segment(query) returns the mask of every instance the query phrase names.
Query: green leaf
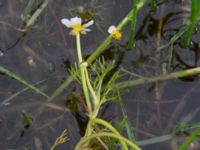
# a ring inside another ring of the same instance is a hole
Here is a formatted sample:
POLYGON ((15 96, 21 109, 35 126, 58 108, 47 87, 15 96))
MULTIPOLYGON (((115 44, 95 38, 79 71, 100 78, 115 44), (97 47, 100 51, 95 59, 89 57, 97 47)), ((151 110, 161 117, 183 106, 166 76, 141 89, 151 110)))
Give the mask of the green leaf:
POLYGON ((0 72, 4 73, 18 81, 27 87, 31 89, 37 93, 47 98, 47 99, 51 98, 49 96, 36 87, 20 77, 14 73, 8 70, 2 66, 0 66, 0 72))

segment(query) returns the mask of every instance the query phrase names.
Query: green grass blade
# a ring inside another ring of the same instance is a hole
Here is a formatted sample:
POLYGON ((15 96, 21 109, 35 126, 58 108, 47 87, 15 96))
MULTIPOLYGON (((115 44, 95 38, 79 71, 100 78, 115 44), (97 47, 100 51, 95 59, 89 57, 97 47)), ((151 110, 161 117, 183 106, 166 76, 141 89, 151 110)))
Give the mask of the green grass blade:
POLYGON ((26 22, 28 18, 28 17, 30 14, 32 10, 32 5, 33 7, 34 0, 29 0, 28 3, 24 9, 23 12, 24 21, 26 22))
POLYGON ((197 138, 200 132, 200 127, 199 127, 193 132, 192 133, 185 141, 180 147, 179 150, 186 150, 191 143, 197 138))
POLYGON ((152 138, 140 141, 137 141, 136 144, 140 146, 143 146, 153 144, 164 142, 170 140, 174 137, 172 134, 167 134, 169 135, 165 135, 152 138))
POLYGON ((64 90, 65 89, 66 89, 73 80, 73 78, 72 77, 68 77, 68 79, 61 84, 53 93, 50 97, 49 101, 51 101, 56 97, 61 94, 64 90))
POLYGON ((169 43, 170 45, 169 51, 169 55, 167 67, 167 71, 169 71, 172 63, 173 53, 173 48, 174 42, 180 38, 187 30, 188 27, 186 27, 188 26, 184 27, 176 34, 172 37, 169 43))
POLYGON ((167 71, 169 71, 172 63, 173 57, 173 47, 174 49, 173 43, 172 43, 169 48, 169 53, 167 67, 167 71))
POLYGON ((132 15, 131 24, 131 28, 129 37, 128 46, 127 45, 128 49, 132 49, 133 46, 135 33, 137 20, 138 8, 137 10, 138 0, 133 0, 133 8, 132 15))
POLYGON ((186 46, 188 46, 190 42, 191 37, 194 31, 196 25, 199 20, 199 17, 198 19, 200 12, 200 1, 198 0, 191 0, 191 14, 188 26, 188 29, 185 36, 184 42, 186 46))
POLYGON ((89 56, 87 60, 86 60, 88 64, 90 64, 101 54, 110 43, 112 41, 112 37, 110 34, 102 43, 90 56, 90 58, 89 56))
MULTIPOLYGON (((118 132, 121 133, 123 128, 125 125, 127 121, 127 118, 123 118, 123 119, 118 126, 117 129, 118 132)), ((112 139, 111 142, 108 143, 109 150, 114 150, 115 143, 118 141, 116 139, 112 139)))
POLYGON ((128 139, 132 141, 133 142, 135 142, 135 138, 133 130, 133 126, 132 128, 130 121, 128 120, 128 116, 126 110, 126 108, 125 108, 123 100, 122 100, 120 95, 118 90, 118 95, 120 107, 122 111, 122 114, 124 118, 127 118, 127 120, 125 124, 126 129, 128 137, 128 139))
POLYGON ((130 87, 143 84, 148 83, 150 83, 160 81, 167 80, 171 79, 184 77, 197 75, 200 74, 200 67, 197 67, 193 69, 189 69, 175 72, 163 75, 151 77, 149 77, 138 79, 126 81, 121 82, 116 84, 113 88, 116 90, 130 87))
POLYGON ((200 128, 200 122, 196 122, 198 123, 194 123, 185 125, 178 125, 176 131, 178 132, 182 132, 187 131, 193 129, 200 128))
POLYGON ((23 84, 27 87, 31 89, 37 93, 49 99, 50 97, 39 89, 34 86, 23 79, 19 77, 19 76, 12 72, 1 66, 0 67, 0 72, 4 73, 18 81, 23 84))
POLYGON ((27 20, 25 27, 25 28, 29 28, 35 23, 37 19, 46 7, 48 4, 49 0, 45 0, 41 5, 33 14, 30 18, 31 19, 27 20))
POLYGON ((188 30, 188 26, 185 26, 181 28, 178 33, 177 33, 172 37, 168 43, 159 47, 158 50, 160 50, 166 48, 171 45, 175 42, 188 30))
POLYGON ((169 53, 167 67, 166 66, 167 71, 169 71, 172 63, 173 53, 173 48, 174 42, 175 42, 188 30, 188 26, 186 26, 182 27, 179 31, 180 32, 178 32, 172 37, 168 43, 159 47, 158 50, 159 50, 169 47, 169 53))
MULTIPOLYGON (((1 104, 0 102, 0 107, 9 105, 11 100, 17 96, 30 89, 28 88, 30 87, 25 87, 27 88, 24 88, 21 90, 13 94, 4 100, 2 100, 1 104)), ((34 84, 33 85, 35 86, 40 84, 44 82, 45 81, 47 80, 42 80, 34 84)))

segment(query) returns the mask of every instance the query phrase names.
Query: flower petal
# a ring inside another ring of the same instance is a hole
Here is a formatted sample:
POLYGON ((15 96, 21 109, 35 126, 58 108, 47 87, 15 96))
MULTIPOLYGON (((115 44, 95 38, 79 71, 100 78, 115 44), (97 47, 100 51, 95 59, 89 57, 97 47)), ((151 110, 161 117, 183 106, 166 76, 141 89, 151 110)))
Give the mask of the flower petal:
POLYGON ((93 30, 85 28, 84 31, 89 32, 93 30))
POLYGON ((64 26, 70 27, 71 25, 71 21, 65 18, 64 18, 62 19, 61 20, 62 24, 66 25, 64 26))
POLYGON ((88 27, 94 24, 94 20, 91 20, 85 24, 84 23, 84 27, 88 27))
POLYGON ((72 25, 79 24, 83 23, 82 22, 82 19, 78 17, 74 17, 73 19, 72 17, 70 21, 72 22, 72 25))
POLYGON ((116 27, 113 25, 109 27, 108 32, 108 33, 112 34, 115 29, 116 31, 116 27))

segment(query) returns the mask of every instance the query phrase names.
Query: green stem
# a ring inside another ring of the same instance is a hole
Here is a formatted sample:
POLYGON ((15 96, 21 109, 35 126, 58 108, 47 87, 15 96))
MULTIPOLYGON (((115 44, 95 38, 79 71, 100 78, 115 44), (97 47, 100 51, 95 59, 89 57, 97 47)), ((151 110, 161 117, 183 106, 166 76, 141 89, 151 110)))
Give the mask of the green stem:
POLYGON ((166 48, 171 45, 175 43, 173 42, 175 42, 188 30, 188 26, 185 26, 183 27, 172 37, 168 43, 157 48, 157 50, 160 50, 166 48))
MULTIPOLYGON (((85 134, 83 138, 92 134, 93 130, 91 123, 91 121, 90 122, 89 120, 87 125, 85 134)), ((89 143, 88 141, 87 145, 89 143)), ((91 117, 89 118, 91 119, 91 117)))
POLYGON ((104 50, 110 43, 112 40, 112 36, 110 36, 112 35, 108 36, 96 50, 91 54, 87 60, 86 60, 88 64, 91 64, 104 50))
POLYGON ((172 43, 169 48, 169 56, 167 66, 167 71, 170 71, 171 63, 172 65, 173 55, 173 51, 174 45, 173 44, 175 43, 172 43))
POLYGON ((58 96, 72 83, 73 79, 71 76, 69 77, 60 85, 59 86, 53 93, 50 97, 49 101, 51 101, 58 96))
POLYGON ((194 31, 194 29, 196 25, 199 20, 198 17, 199 17, 200 9, 200 4, 199 0, 191 0, 191 14, 188 26, 188 29, 185 36, 184 42, 186 46, 188 46, 190 41, 190 39, 194 31))
POLYGON ((119 91, 117 91, 119 104, 122 112, 123 118, 126 118, 126 121, 125 126, 127 131, 128 139, 134 142, 135 141, 135 137, 134 134, 133 129, 129 120, 128 117, 124 102, 122 99, 119 91))
POLYGON ((54 150, 56 146, 57 145, 53 145, 50 149, 50 150, 54 150))
POLYGON ((33 85, 27 81, 23 79, 13 72, 12 72, 8 70, 2 66, 0 66, 0 72, 1 72, 8 75, 9 76, 13 78, 21 83, 32 90, 41 95, 45 97, 49 100, 50 98, 47 94, 43 92, 38 88, 33 85))
POLYGON ((76 38, 77 49, 77 53, 78 57, 79 65, 83 62, 81 48, 80 37, 80 33, 77 33, 76 38))
POLYGON ((160 81, 172 79, 176 78, 180 78, 190 76, 194 76, 200 74, 200 67, 196 67, 198 68, 184 70, 171 73, 157 76, 153 77, 149 77, 145 78, 137 79, 127 81, 123 81, 119 83, 115 84, 113 88, 117 90, 126 88, 138 85, 149 83, 160 81))
POLYGON ((196 130, 192 132, 192 133, 184 142, 180 147, 179 150, 186 150, 192 142, 196 139, 197 139, 198 135, 200 132, 200 128, 197 128, 196 130))
POLYGON ((80 38, 80 34, 78 33, 76 36, 77 52, 79 64, 79 66, 81 73, 81 80, 83 88, 84 96, 85 96, 86 104, 88 109, 89 117, 92 113, 92 108, 91 103, 89 98, 88 87, 87 89, 86 79, 84 71, 84 66, 81 65, 82 61, 83 62, 81 50, 80 38))
POLYGON ((76 145, 75 150, 81 150, 82 148, 81 146, 86 142, 92 140, 93 138, 102 137, 109 137, 117 139, 121 141, 123 141, 129 145, 133 150, 141 150, 141 148, 140 148, 135 144, 133 143, 129 140, 119 135, 113 134, 114 133, 101 132, 103 133, 92 134, 94 135, 87 136, 81 139, 81 141, 76 145))
MULTIPOLYGON (((110 43, 112 41, 112 37, 110 34, 102 43, 90 56, 90 58, 89 56, 87 60, 86 60, 88 64, 91 64, 105 49, 110 43)), ((133 8, 121 22, 117 27, 119 30, 122 30, 129 22, 130 21, 132 20, 133 8)), ((137 3, 137 8, 138 12, 140 8, 141 9, 144 5, 146 3, 151 2, 147 0, 144 0, 137 3)))
POLYGON ((33 14, 30 18, 30 19, 27 20, 25 27, 27 29, 34 25, 34 24, 37 20, 38 18, 47 6, 49 1, 50 0, 45 0, 40 6, 33 14))
POLYGON ((89 76, 88 73, 86 66, 83 66, 84 68, 86 81, 88 88, 91 94, 93 100, 92 101, 94 105, 94 110, 96 107, 97 106, 99 105, 99 100, 100 102, 99 97, 98 98, 90 82, 89 76))
MULTIPOLYGON (((120 136, 120 134, 112 125, 105 121, 99 118, 93 118, 95 119, 91 120, 92 122, 100 124, 104 126, 110 130, 115 134, 120 136)), ((124 143, 124 142, 120 140, 120 142, 122 146, 122 147, 124 150, 128 150, 126 143, 124 143)))
POLYGON ((135 33, 136 27, 137 18, 138 10, 137 8, 138 0, 133 0, 133 8, 132 15, 131 28, 129 38, 128 45, 128 49, 131 49, 133 46, 135 33))

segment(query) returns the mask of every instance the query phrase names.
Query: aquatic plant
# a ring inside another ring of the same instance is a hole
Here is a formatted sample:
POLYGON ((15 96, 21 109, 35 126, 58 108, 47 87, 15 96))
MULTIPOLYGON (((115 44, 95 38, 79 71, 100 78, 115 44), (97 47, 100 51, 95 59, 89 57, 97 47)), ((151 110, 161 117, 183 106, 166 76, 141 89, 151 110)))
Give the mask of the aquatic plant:
MULTIPOLYGON (((65 18, 60 21, 67 27, 71 29, 70 34, 76 38, 76 42, 78 58, 78 62, 68 70, 70 74, 61 85, 51 93, 50 97, 47 93, 35 86, 37 86, 47 80, 42 80, 34 84, 31 83, 22 78, 12 71, 8 70, 7 67, 0 66, 0 72, 7 75, 23 84, 26 88, 14 93, 0 103, 1 108, 9 106, 12 99, 30 89, 48 99, 48 102, 52 101, 58 96, 75 80, 82 88, 79 96, 85 100, 79 102, 86 108, 84 112, 87 117, 86 118, 87 125, 85 134, 76 145, 75 149, 99 148, 110 149, 114 149, 119 146, 123 149, 140 149, 139 146, 149 145, 151 144, 163 142, 174 138, 183 134, 187 136, 186 140, 182 144, 178 144, 180 150, 185 149, 190 146, 195 139, 199 138, 199 123, 182 125, 175 126, 173 132, 139 141, 137 140, 131 124, 128 117, 123 99, 119 90, 130 90, 131 87, 138 85, 143 85, 148 83, 152 83, 158 85, 160 81, 165 81, 171 79, 190 77, 194 78, 200 74, 200 68, 197 66, 186 69, 177 70, 173 68, 174 46, 184 37, 185 43, 189 42, 194 31, 195 26, 199 20, 199 6, 197 1, 193 0, 191 8, 192 9, 188 24, 184 24, 180 29, 176 30, 164 44, 160 43, 160 39, 157 36, 156 47, 156 52, 160 53, 155 58, 158 63, 156 65, 156 74, 145 76, 132 72, 126 71, 133 79, 117 82, 123 73, 125 74, 125 69, 118 69, 117 63, 114 61, 107 61, 102 57, 98 58, 108 47, 117 46, 124 50, 134 50, 138 47, 132 47, 137 42, 135 38, 136 33, 137 16, 138 12, 145 4, 150 3, 150 11, 154 11, 157 5, 162 5, 155 0, 148 1, 146 0, 134 0, 133 3, 132 10, 127 15, 119 24, 118 26, 111 25, 107 30, 109 34, 108 36, 90 56, 85 59, 82 55, 81 43, 80 36, 91 31, 92 30, 88 28, 95 23, 96 27, 98 25, 96 22, 91 10, 86 10, 82 7, 78 7, 77 17, 69 19, 65 18), (117 99, 124 118, 118 122, 110 122, 102 119, 99 112, 104 108, 104 105, 117 99), (126 44, 121 44, 118 40, 122 39, 122 29, 129 23, 131 23, 128 41, 126 44), (157 75, 157 71, 163 62, 161 59, 160 54, 167 48, 167 54, 165 60, 167 65, 162 64, 163 73, 157 75), (128 139, 123 136, 123 129, 126 129, 128 139), (168 73, 174 69, 172 73, 168 73)), ((39 5, 38 9, 32 10, 33 0, 30 0, 25 8, 23 12, 24 18, 23 22, 25 30, 27 29, 31 29, 37 21, 38 18, 47 6, 48 1, 45 1, 39 5), (29 15, 33 12, 31 16, 29 15)), ((51 148, 53 149, 69 140, 65 129, 63 132, 55 141, 51 148)), ((33 125, 35 123, 25 110, 23 113, 23 125, 28 127, 33 125)), ((161 37, 162 18, 159 18, 159 27, 158 31, 161 37)), ((46 105, 53 107, 54 104, 47 103, 46 105)), ((159 106, 159 101, 154 103, 159 106)), ((170 128, 172 126, 168 125, 166 128, 170 128)), ((73 97, 76 94, 72 93, 73 97)), ((77 104, 75 109, 78 109, 77 104)))
POLYGON ((60 135, 60 136, 57 137, 54 143, 51 147, 50 150, 53 150, 58 146, 70 140, 70 139, 67 134, 68 134, 67 130, 66 129, 64 130, 63 131, 60 135))
POLYGON ((113 25, 108 28, 108 33, 110 33, 114 39, 119 40, 120 40, 122 35, 120 31, 113 25))
POLYGON ((188 30, 186 32, 184 42, 186 46, 189 46, 190 40, 196 26, 196 25, 199 20, 200 8, 200 1, 196 0, 191 0, 191 13, 190 18, 188 22, 188 30))
MULTIPOLYGON (((83 89, 86 104, 87 108, 87 115, 89 119, 84 137, 81 138, 80 142, 76 145, 75 150, 83 149, 91 147, 91 141, 102 136, 116 138, 121 144, 123 150, 128 150, 127 143, 134 149, 139 150, 140 148, 136 145, 127 139, 121 136, 118 132, 111 124, 106 121, 99 118, 98 117, 99 112, 103 104, 109 100, 108 94, 112 91, 112 83, 115 83, 118 75, 118 71, 112 76, 110 81, 104 89, 103 86, 103 82, 104 78, 111 70, 115 66, 114 62, 106 66, 104 61, 99 61, 98 64, 101 69, 97 69, 96 65, 91 65, 84 61, 82 57, 82 53, 80 39, 80 34, 86 34, 86 31, 91 31, 87 27, 93 24, 93 19, 86 24, 82 24, 82 19, 77 17, 69 19, 62 19, 61 22, 69 28, 73 28, 70 34, 76 36, 76 40, 78 60, 78 64, 75 68, 70 71, 72 76, 80 83, 83 89), (91 67, 94 73, 96 73, 96 78, 94 79, 91 78, 87 67, 91 67), (99 133, 96 129, 99 123, 100 124, 111 131, 102 131, 105 129, 100 129, 99 133)), ((121 39, 121 34, 117 28, 112 26, 107 31, 116 39, 121 39)))

